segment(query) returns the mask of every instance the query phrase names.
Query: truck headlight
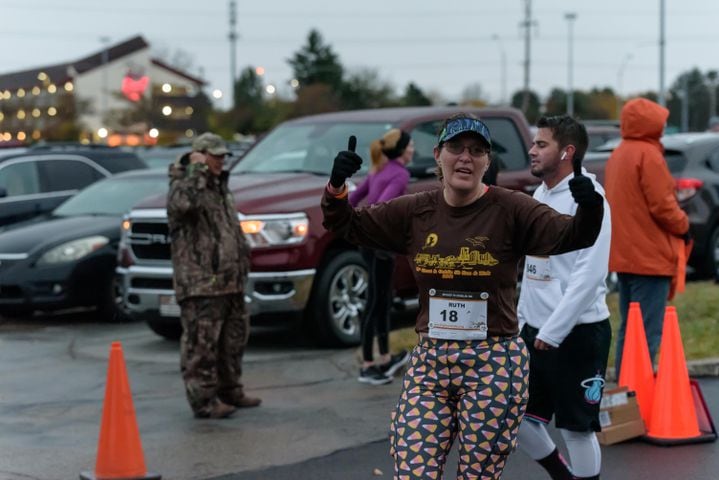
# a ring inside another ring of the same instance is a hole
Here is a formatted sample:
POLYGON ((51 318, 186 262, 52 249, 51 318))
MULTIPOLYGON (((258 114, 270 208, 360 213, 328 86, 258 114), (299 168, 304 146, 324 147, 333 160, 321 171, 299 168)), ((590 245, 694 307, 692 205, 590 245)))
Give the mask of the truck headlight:
POLYGON ((77 260, 106 245, 109 243, 109 238, 102 236, 91 236, 64 243, 53 248, 42 255, 36 264, 41 265, 49 265, 73 261, 77 260))
POLYGON ((308 234, 308 221, 307 216, 303 213, 279 215, 239 216, 241 227, 252 248, 259 247, 270 247, 296 244, 302 242, 308 234))

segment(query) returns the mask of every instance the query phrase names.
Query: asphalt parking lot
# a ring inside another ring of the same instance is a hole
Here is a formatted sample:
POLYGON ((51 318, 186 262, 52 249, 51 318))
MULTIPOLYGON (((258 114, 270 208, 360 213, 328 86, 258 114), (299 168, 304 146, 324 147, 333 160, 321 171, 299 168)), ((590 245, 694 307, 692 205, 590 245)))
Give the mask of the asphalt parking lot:
MULTIPOLYGON (((94 469, 110 342, 122 342, 147 468, 169 479, 251 480, 256 479, 357 479, 392 478, 386 440, 389 413, 397 399, 400 381, 376 388, 356 382, 356 352, 352 350, 321 350, 295 345, 292 336, 258 332, 252 339, 245 363, 245 382, 249 393, 263 397, 262 407, 241 411, 230 420, 194 420, 185 401, 178 367, 177 344, 157 338, 142 324, 98 324, 91 318, 56 318, 0 323, 0 480, 77 478, 80 472, 94 469)), ((658 479, 668 478, 715 479, 719 470, 719 443, 713 443, 666 448, 635 441, 603 448, 604 462, 603 479, 658 479)), ((504 478, 543 478, 537 466, 519 451, 510 458, 504 478)), ((700 380, 711 412, 719 412, 719 380, 708 378, 700 380)))

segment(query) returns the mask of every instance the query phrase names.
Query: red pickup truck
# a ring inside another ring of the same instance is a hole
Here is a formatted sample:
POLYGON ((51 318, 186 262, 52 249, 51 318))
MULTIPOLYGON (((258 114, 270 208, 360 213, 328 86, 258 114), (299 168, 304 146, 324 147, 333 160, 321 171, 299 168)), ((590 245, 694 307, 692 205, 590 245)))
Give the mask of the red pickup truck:
MULTIPOLYGON (((540 182, 530 174, 528 151, 531 142, 530 129, 522 113, 513 109, 482 109, 448 106, 444 107, 416 107, 349 111, 309 116, 288 121, 276 127, 250 149, 232 169, 230 185, 235 196, 238 218, 252 246, 251 270, 246 296, 254 324, 273 321, 301 322, 316 341, 324 345, 351 345, 359 342, 360 317, 366 302, 367 270, 355 247, 332 235, 321 226, 322 216, 319 204, 336 152, 346 148, 348 136, 354 135, 358 138, 357 152, 369 163, 369 144, 389 129, 397 126, 410 133, 415 143, 415 155, 408 167, 411 173, 410 192, 439 187, 434 173, 433 147, 443 119, 461 110, 477 114, 489 126, 493 141, 493 161, 498 164, 497 184, 530 193, 540 182)), ((152 330, 167 338, 180 335, 179 309, 174 300, 165 204, 156 202, 139 204, 126 216, 118 257, 117 273, 123 307, 127 314, 146 321, 152 330)), ((395 305, 406 307, 416 305, 416 287, 407 263, 400 260, 395 276, 395 305)), ((360 182, 366 170, 351 179, 360 182)))

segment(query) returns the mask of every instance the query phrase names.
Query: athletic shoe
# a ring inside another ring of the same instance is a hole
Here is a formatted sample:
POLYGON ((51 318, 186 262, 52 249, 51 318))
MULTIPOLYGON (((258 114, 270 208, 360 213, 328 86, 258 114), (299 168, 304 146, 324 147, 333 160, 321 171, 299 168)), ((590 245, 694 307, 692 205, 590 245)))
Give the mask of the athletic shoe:
POLYGON ((392 382, 392 378, 386 375, 376 366, 373 365, 366 368, 360 369, 360 374, 358 378, 358 382, 374 385, 380 385, 387 384, 392 382))
POLYGON ((391 377, 401 368, 409 362, 410 355, 408 351, 404 350, 398 353, 391 356, 390 360, 386 363, 378 366, 378 367, 383 374, 389 377, 391 377))

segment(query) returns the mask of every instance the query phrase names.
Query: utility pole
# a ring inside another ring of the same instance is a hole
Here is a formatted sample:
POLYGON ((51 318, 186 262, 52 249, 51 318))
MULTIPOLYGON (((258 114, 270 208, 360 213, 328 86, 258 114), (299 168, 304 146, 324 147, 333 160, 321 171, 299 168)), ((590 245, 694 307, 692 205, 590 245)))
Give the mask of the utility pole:
POLYGON ((573 12, 564 13, 568 24, 568 80, 567 103, 567 115, 572 116, 574 115, 574 103, 573 80, 573 23, 577 16, 577 14, 573 12))
POLYGON ((665 86, 664 88, 665 80, 664 76, 665 74, 665 0, 660 0, 660 25, 659 48, 659 88, 658 103, 663 106, 666 106, 665 91, 665 86))
POLYGON ((500 104, 508 106, 509 102, 506 95, 507 91, 507 70, 506 53, 501 37, 497 34, 493 34, 491 38, 498 43, 500 49, 501 69, 501 89, 500 104))
POLYGON ((228 37, 230 42, 230 60, 231 80, 230 87, 232 94, 233 103, 232 107, 235 107, 237 101, 235 89, 236 77, 236 43, 237 39, 236 26, 236 0, 230 0, 229 9, 229 21, 230 29, 228 37))
POLYGON ((530 67, 531 45, 531 31, 532 27, 531 12, 531 0, 524 0, 525 8, 525 20, 520 24, 525 30, 525 48, 524 71, 524 78, 522 104, 521 109, 526 114, 529 108, 530 88, 530 67))
POLYGON ((689 86, 688 81, 689 77, 689 73, 685 73, 682 78, 681 111, 681 132, 689 132, 689 86))

